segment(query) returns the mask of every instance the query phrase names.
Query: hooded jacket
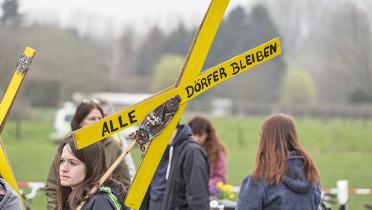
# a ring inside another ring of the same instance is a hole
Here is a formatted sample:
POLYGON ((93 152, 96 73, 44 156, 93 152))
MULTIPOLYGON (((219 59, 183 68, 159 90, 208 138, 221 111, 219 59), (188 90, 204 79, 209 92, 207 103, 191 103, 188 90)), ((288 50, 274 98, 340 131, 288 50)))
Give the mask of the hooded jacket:
POLYGON ((97 193, 86 202, 81 209, 84 210, 128 210, 124 205, 124 198, 126 193, 124 189, 119 185, 112 183, 108 183, 103 186, 98 193, 97 193))
POLYGON ((155 208, 148 205, 155 200, 156 209, 167 210, 209 210, 209 191, 208 187, 209 173, 209 165, 207 157, 203 149, 191 137, 191 129, 186 125, 182 125, 178 127, 178 131, 172 143, 168 147, 163 156, 153 179, 149 189, 141 206, 141 210, 153 209, 155 208), (161 196, 156 196, 159 192, 161 196), (155 192, 157 193, 151 193, 151 191, 155 192))
POLYGON ((16 192, 12 189, 10 185, 7 183, 1 178, 0 179, 0 184, 1 192, 2 192, 0 196, 0 209, 3 210, 22 210, 22 206, 20 201, 18 197, 16 192))
POLYGON ((269 186, 266 181, 260 181, 256 182, 249 176, 244 179, 242 184, 236 209, 239 210, 317 210, 320 202, 321 192, 319 186, 313 183, 309 183, 306 179, 303 171, 304 159, 302 156, 298 156, 294 153, 292 153, 288 160, 288 166, 287 173, 283 180, 283 182, 276 185, 269 186))

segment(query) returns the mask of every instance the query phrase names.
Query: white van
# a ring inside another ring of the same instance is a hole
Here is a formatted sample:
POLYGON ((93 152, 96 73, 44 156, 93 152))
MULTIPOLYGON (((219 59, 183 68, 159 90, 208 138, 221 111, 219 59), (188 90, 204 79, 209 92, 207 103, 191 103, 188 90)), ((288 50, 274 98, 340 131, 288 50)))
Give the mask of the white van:
POLYGON ((76 108, 73 102, 65 102, 62 108, 58 109, 55 118, 53 126, 53 130, 51 134, 50 135, 51 141, 58 143, 58 142, 62 141, 71 130, 71 122, 75 112, 76 108))

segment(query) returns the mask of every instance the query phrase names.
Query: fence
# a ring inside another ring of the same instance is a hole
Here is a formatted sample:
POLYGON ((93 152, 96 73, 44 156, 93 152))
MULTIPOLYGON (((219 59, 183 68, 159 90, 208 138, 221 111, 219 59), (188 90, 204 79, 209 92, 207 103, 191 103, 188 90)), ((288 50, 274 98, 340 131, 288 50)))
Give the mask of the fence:
MULTIPOLYGON (((372 188, 350 188, 349 189, 347 180, 339 180, 337 183, 337 188, 323 188, 322 191, 322 197, 326 196, 324 195, 329 194, 337 196, 337 200, 339 207, 340 210, 346 210, 347 208, 347 204, 349 199, 349 195, 353 194, 360 195, 372 195, 372 188)), ((21 189, 24 188, 30 188, 31 192, 25 195, 23 195, 26 200, 29 201, 33 199, 36 195, 38 190, 43 190, 45 187, 45 183, 41 182, 19 182, 18 184, 21 189)), ((233 186, 233 187, 232 191, 236 193, 240 192, 240 187, 238 186, 233 186)))
MULTIPOLYGON (((339 207, 340 210, 346 210, 347 208, 347 204, 349 199, 349 195, 353 194, 360 195, 372 195, 372 188, 348 188, 348 184, 347 180, 340 180, 338 181, 337 182, 337 188, 322 188, 322 197, 323 201, 326 196, 326 194, 336 195, 337 196, 337 200, 339 207)), ((233 186, 233 192, 237 193, 241 190, 239 186, 233 186)))
POLYGON ((334 118, 349 119, 358 119, 367 120, 372 119, 372 105, 362 104, 363 105, 337 104, 322 104, 310 106, 311 105, 287 105, 279 104, 257 103, 244 103, 240 102, 236 103, 228 102, 226 99, 219 103, 215 100, 209 103, 205 102, 195 103, 191 103, 187 111, 209 113, 213 115, 216 114, 219 116, 266 116, 275 113, 281 112, 293 115, 293 116, 298 117, 320 118, 325 120, 334 118))

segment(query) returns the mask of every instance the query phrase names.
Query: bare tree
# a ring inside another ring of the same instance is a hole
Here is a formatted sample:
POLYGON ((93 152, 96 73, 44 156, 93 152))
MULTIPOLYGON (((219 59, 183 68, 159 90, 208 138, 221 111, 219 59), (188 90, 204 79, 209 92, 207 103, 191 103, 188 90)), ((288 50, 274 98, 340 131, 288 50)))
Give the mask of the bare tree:
POLYGON ((18 0, 5 0, 2 4, 3 15, 1 17, 1 23, 8 26, 12 26, 14 25, 16 26, 20 24, 21 23, 21 19, 22 17, 18 10, 19 9, 19 5, 18 0))
POLYGON ((365 95, 365 101, 370 100, 372 91, 372 63, 371 59, 372 53, 372 39, 371 22, 367 12, 358 5, 348 1, 346 1, 339 5, 338 9, 333 11, 329 21, 325 23, 322 27, 317 30, 321 38, 318 47, 318 56, 321 56, 320 60, 323 64, 323 68, 319 70, 317 76, 320 86, 327 91, 323 92, 323 96, 331 100, 351 100, 354 94, 365 95))
POLYGON ((135 55, 134 42, 135 32, 131 28, 127 28, 123 34, 118 38, 114 40, 111 45, 111 49, 109 54, 110 56, 107 60, 110 72, 110 81, 109 90, 114 91, 121 91, 130 89, 131 86, 129 78, 134 78, 134 69, 135 55))
POLYGON ((327 1, 317 0, 312 1, 304 0, 299 0, 295 1, 291 0, 262 0, 263 4, 267 7, 274 21, 278 27, 281 37, 286 54, 290 56, 294 56, 300 51, 301 51, 304 44, 304 40, 312 36, 311 32, 311 28, 315 25, 321 24, 327 17, 334 6, 338 0, 331 0, 327 1))

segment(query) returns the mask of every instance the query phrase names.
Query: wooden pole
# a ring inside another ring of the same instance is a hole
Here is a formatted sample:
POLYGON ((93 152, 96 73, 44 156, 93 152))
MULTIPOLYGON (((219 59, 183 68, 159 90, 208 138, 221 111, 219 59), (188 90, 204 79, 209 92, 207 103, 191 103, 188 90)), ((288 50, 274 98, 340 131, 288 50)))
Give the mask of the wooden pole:
MULTIPOLYGON (((134 141, 126 148, 125 148, 121 155, 120 155, 110 167, 101 178, 97 187, 92 188, 88 194, 89 195, 96 193, 105 181, 109 178, 112 173, 123 160, 124 162, 124 159, 128 153, 129 153, 136 143, 136 141, 134 141)), ((80 210, 82 207, 86 202, 87 201, 83 201, 77 208, 77 210, 80 210)))

